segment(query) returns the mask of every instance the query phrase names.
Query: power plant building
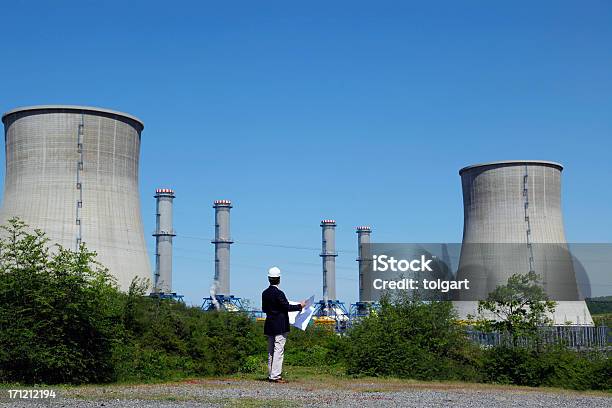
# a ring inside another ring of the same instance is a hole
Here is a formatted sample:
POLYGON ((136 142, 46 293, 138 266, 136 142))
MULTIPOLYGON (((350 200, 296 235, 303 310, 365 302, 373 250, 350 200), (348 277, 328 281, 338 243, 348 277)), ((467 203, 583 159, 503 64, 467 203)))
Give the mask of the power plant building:
POLYGON ((464 219, 463 241, 457 276, 457 280, 469 279, 472 285, 470 299, 461 299, 455 304, 460 316, 464 318, 469 314, 476 314, 477 303, 474 298, 484 299, 496 287, 507 283, 507 279, 513 274, 535 272, 539 277, 546 292, 557 304, 553 319, 556 324, 593 324, 592 318, 578 290, 571 255, 568 248, 564 230, 561 206, 561 174, 563 167, 556 162, 524 160, 520 161, 504 161, 473 165, 460 170, 463 191, 464 219))
POLYGON ((76 249, 82 243, 98 253, 98 261, 108 268, 122 290, 126 290, 135 277, 150 279, 151 271, 145 243, 140 207, 138 176, 141 133, 144 127, 143 122, 131 115, 110 110, 91 107, 60 105, 43 105, 16 109, 3 114, 2 119, 5 129, 6 165, 3 204, 0 214, 0 222, 4 224, 12 217, 19 217, 33 228, 38 228, 46 232, 52 243, 57 243, 67 248, 76 249))

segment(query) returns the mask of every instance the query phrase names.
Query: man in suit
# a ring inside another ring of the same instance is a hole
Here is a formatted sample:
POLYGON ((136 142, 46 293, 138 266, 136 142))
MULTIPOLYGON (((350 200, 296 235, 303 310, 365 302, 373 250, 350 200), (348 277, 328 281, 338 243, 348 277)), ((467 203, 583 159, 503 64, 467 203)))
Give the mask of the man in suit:
POLYGON ((262 294, 262 309, 266 314, 266 318, 264 326, 264 333, 268 338, 268 377, 269 381, 277 383, 285 383, 281 376, 284 353, 284 348, 288 333, 290 329, 288 312, 293 311, 301 311, 306 302, 302 301, 299 305, 290 305, 285 295, 279 288, 281 272, 278 267, 271 267, 268 272, 268 278, 270 285, 262 294))

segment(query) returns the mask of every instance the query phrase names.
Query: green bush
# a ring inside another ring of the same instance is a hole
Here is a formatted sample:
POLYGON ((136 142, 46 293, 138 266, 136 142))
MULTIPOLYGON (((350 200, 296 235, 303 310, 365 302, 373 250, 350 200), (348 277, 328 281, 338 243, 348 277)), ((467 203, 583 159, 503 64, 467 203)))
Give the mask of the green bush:
POLYGON ((285 363, 289 365, 300 366, 325 366, 328 356, 329 350, 322 346, 318 345, 315 345, 306 349, 298 349, 290 348, 285 357, 285 363))
POLYGON ((608 356, 597 353, 592 359, 592 363, 590 373, 590 389, 612 391, 612 359, 608 356))
POLYGON ((247 357, 259 351, 254 325, 248 316, 242 313, 206 312, 197 307, 189 307, 181 303, 142 296, 143 286, 135 282, 124 300, 123 322, 125 329, 124 337, 127 341, 127 346, 122 344, 115 349, 115 354, 131 353, 133 357, 125 359, 117 359, 118 373, 117 377, 119 381, 132 380, 174 378, 195 375, 219 375, 237 372, 244 364, 247 357), (161 373, 155 372, 155 365, 161 373))
POLYGON ((11 220, 0 243, 0 380, 30 383, 75 383, 121 381, 140 381, 172 379, 193 375, 218 375, 236 372, 243 366, 247 357, 261 350, 254 323, 243 313, 207 313, 196 307, 189 307, 177 302, 146 297, 147 282, 134 281, 128 293, 120 293, 108 271, 95 261, 95 254, 82 246, 78 252, 61 248, 51 251, 42 231, 30 232, 20 220, 11 220))
POLYGON ((267 357, 260 353, 255 355, 248 356, 243 363, 242 367, 240 368, 240 372, 245 373, 249 373, 264 372, 267 368, 267 357))
POLYGON ((343 338, 329 329, 311 325, 304 331, 292 328, 289 335, 285 355, 285 361, 287 365, 302 366, 321 367, 342 364, 344 344, 343 338))
POLYGON ((539 371, 537 358, 534 358, 534 351, 522 348, 506 347, 495 347, 486 352, 484 358, 484 367, 486 375, 485 381, 503 384, 510 384, 530 386, 539 386, 542 382, 540 369, 539 371))
POLYGON ((184 356, 169 354, 163 351, 156 350, 152 348, 143 348, 142 345, 136 342, 128 342, 118 344, 113 351, 115 373, 117 381, 139 381, 166 380, 179 379, 194 373, 193 364, 192 360, 184 356))
POLYGON ((113 379, 112 348, 116 333, 116 323, 120 314, 120 302, 108 271, 94 261, 95 254, 82 247, 76 252, 59 247, 51 253, 47 244, 47 240, 41 231, 28 232, 23 222, 13 219, 5 229, 0 244, 0 380, 9 381, 56 383, 72 382, 76 383, 109 381, 113 379))
POLYGON ((349 374, 394 376, 426 380, 439 379, 473 380, 478 378, 477 370, 479 350, 468 341, 463 330, 456 322, 456 316, 450 302, 422 302, 405 297, 391 299, 386 298, 382 300, 380 310, 365 318, 350 330, 347 337, 346 363, 349 374))
POLYGON ((561 345, 555 345, 538 350, 518 347, 496 347, 486 351, 483 357, 486 382, 531 386, 535 387, 545 386, 583 390, 593 389, 598 390, 612 390, 612 362, 605 354, 594 352, 584 353, 571 350, 561 345))

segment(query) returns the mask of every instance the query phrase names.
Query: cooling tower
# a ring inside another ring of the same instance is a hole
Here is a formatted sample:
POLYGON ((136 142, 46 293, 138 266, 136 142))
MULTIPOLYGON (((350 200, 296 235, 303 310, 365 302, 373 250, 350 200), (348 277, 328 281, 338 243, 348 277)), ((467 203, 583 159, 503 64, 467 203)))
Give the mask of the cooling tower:
MULTIPOLYGON (((559 302, 553 317, 555 323, 594 324, 584 301, 580 300, 572 261, 565 238, 561 206, 561 174, 563 167, 558 163, 543 161, 503 161, 469 166, 460 170, 463 191, 464 213, 463 241, 457 280, 468 279, 471 283, 471 291, 467 302, 457 302, 456 306, 461 317, 476 313, 476 299, 483 299, 496 287, 507 283, 508 276, 519 273, 524 274, 532 271, 539 275, 543 286, 550 298, 559 302)), ((458 300, 466 300, 465 296, 458 300)))
POLYGON ((150 279, 151 271, 146 249, 140 211, 138 176, 140 141, 144 123, 130 115, 105 109, 75 106, 49 105, 20 108, 6 113, 1 117, 5 127, 6 166, 3 206, 0 215, 0 222, 4 223, 12 217, 19 217, 32 227, 39 228, 46 232, 52 243, 58 243, 65 247, 75 249, 82 243, 98 253, 98 260, 111 271, 121 289, 126 290, 134 277, 150 279))

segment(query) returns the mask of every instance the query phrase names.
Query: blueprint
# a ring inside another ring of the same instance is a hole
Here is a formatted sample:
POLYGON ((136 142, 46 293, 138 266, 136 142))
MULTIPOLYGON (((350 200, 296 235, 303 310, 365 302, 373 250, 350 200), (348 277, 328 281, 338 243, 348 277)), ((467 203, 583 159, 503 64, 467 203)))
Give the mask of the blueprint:
MULTIPOLYGON (((306 303, 302 310, 298 312, 288 312, 290 324, 299 329, 305 331, 313 315, 315 310, 314 303, 314 294, 308 300, 307 298, 306 303)), ((299 304, 299 302, 290 301, 289 304, 299 304)))

